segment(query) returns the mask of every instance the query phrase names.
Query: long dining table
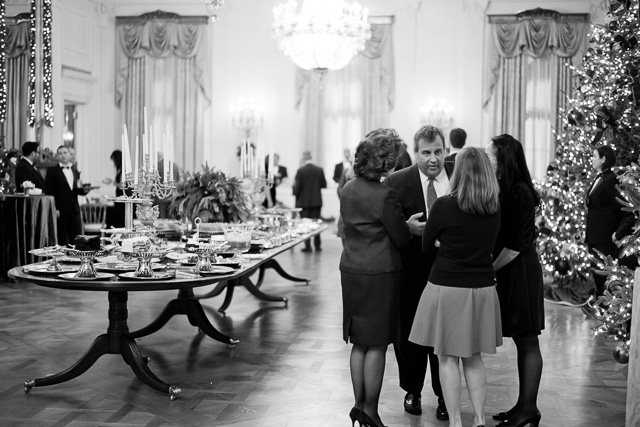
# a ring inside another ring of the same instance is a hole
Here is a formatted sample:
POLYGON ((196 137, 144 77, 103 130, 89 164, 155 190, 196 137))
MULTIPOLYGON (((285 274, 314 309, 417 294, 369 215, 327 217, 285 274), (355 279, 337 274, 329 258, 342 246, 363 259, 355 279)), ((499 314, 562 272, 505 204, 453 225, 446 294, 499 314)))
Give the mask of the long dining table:
POLYGON ((309 283, 309 279, 299 278, 286 273, 274 258, 278 255, 289 250, 309 238, 326 230, 328 225, 321 224, 319 227, 275 248, 266 249, 261 253, 242 262, 237 269, 227 274, 199 276, 184 278, 170 278, 162 280, 138 280, 114 276, 106 280, 66 279, 53 275, 41 276, 28 273, 36 267, 47 263, 38 263, 10 269, 7 275, 17 281, 31 282, 44 287, 77 291, 107 292, 108 298, 107 318, 109 323, 106 332, 98 336, 75 364, 61 372, 31 380, 24 381, 25 392, 29 392, 32 388, 53 385, 66 382, 84 373, 104 354, 120 354, 139 379, 152 388, 169 395, 173 401, 181 391, 178 386, 167 384, 155 375, 148 366, 148 359, 143 356, 135 339, 156 332, 163 327, 173 315, 186 315, 190 323, 212 338, 230 346, 237 345, 239 341, 228 336, 217 330, 208 319, 199 299, 194 293, 194 289, 211 285, 217 285, 215 289, 200 298, 216 296, 226 290, 224 302, 219 311, 223 312, 229 307, 236 287, 243 286, 254 296, 265 301, 288 303, 288 297, 269 295, 261 289, 265 270, 271 268, 288 280, 309 283), (157 318, 148 325, 136 331, 129 331, 128 322, 129 311, 127 306, 129 292, 165 291, 166 290, 177 290, 179 295, 168 303, 157 318), (253 283, 250 275, 259 272, 257 283, 253 283))

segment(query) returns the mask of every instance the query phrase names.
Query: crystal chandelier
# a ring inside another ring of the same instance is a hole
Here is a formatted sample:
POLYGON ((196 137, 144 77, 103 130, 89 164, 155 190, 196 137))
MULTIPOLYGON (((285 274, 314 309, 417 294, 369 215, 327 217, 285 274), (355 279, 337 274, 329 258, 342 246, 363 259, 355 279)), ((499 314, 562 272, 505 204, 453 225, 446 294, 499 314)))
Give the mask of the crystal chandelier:
POLYGON ((368 9, 361 6, 355 2, 350 5, 341 0, 304 0, 300 13, 297 15, 297 1, 289 0, 286 4, 281 4, 274 8, 274 19, 273 29, 280 49, 293 60, 296 65, 303 69, 323 72, 329 69, 333 70, 343 68, 360 51, 364 49, 365 43, 371 36, 370 26, 367 21, 368 9))
POLYGON ((219 8, 223 6, 227 1, 228 0, 203 0, 204 3, 206 3, 210 14, 210 18, 212 22, 217 22, 218 18, 216 14, 215 14, 219 8))

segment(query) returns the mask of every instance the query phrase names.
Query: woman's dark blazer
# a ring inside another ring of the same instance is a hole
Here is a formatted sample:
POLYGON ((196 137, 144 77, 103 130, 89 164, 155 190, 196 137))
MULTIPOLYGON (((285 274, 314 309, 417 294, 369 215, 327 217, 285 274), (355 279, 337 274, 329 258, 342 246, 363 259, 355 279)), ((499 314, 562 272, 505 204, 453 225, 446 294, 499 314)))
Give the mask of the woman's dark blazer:
POLYGON ((412 237, 405 219, 398 196, 394 190, 376 181, 368 181, 356 176, 344 185, 340 199, 340 213, 344 222, 345 247, 340 262, 340 270, 347 273, 358 274, 372 274, 393 272, 402 270, 402 263, 399 249, 408 246, 412 237))
POLYGON ((594 187, 592 185, 587 194, 586 201, 588 211, 586 223, 586 242, 589 244, 608 243, 612 243, 612 233, 617 232, 621 224, 625 214, 621 209, 622 205, 615 198, 622 198, 616 187, 618 182, 616 174, 612 170, 607 170, 602 173, 602 180, 594 187))

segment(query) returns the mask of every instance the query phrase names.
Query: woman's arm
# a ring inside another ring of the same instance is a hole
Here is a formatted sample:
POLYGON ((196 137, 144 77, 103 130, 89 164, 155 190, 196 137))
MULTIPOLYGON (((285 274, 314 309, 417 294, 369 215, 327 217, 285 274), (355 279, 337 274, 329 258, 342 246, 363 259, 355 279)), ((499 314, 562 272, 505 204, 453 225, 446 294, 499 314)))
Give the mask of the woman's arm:
POLYGON ((494 270, 497 271, 515 259, 520 253, 520 252, 509 249, 505 247, 496 258, 493 262, 494 270))

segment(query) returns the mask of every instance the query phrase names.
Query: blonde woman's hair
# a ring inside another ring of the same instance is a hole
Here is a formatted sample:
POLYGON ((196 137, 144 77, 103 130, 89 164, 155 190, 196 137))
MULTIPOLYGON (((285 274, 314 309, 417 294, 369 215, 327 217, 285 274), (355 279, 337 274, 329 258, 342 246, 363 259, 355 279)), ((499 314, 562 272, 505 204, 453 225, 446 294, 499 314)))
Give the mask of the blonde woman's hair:
POLYGON ((458 205, 462 211, 472 215, 487 215, 495 213, 499 210, 499 187, 497 179, 487 154, 481 149, 477 147, 465 147, 456 155, 454 171, 450 180, 450 194, 457 194, 458 205))

